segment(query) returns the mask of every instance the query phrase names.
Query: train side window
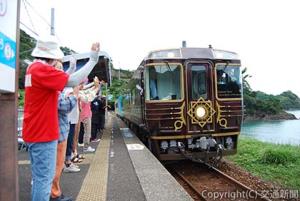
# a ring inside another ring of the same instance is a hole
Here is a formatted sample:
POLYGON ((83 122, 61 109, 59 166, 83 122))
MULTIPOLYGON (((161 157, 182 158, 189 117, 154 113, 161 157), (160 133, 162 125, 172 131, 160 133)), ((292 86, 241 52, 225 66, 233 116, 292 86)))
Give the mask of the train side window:
POLYGON ((153 100, 159 100, 158 94, 157 83, 158 82, 157 79, 157 75, 154 68, 149 68, 149 83, 150 95, 150 99, 153 100))
POLYGON ((134 106, 136 97, 135 90, 136 89, 134 89, 132 90, 131 91, 131 104, 133 104, 134 106))
POLYGON ((241 81, 240 66, 234 65, 217 65, 216 71, 217 79, 217 89, 218 97, 221 98, 241 98, 241 81))
POLYGON ((164 64, 151 65, 146 68, 145 77, 145 94, 146 100, 180 100, 182 91, 181 90, 181 67, 180 65, 170 64, 162 63, 164 64))

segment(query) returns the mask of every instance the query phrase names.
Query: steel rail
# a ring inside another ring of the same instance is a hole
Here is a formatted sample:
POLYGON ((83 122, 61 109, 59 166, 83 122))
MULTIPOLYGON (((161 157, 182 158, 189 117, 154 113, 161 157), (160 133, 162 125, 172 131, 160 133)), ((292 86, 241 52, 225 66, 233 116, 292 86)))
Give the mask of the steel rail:
POLYGON ((184 181, 189 187, 201 200, 206 201, 206 200, 202 194, 195 188, 193 184, 184 177, 184 175, 183 175, 178 171, 176 171, 173 167, 172 169, 173 173, 175 173, 178 177, 179 175, 180 179, 184 181))
POLYGON ((266 201, 271 201, 271 200, 263 195, 247 186, 230 176, 214 167, 207 164, 203 164, 205 165, 210 169, 211 169, 221 175, 229 180, 234 183, 238 185, 242 188, 249 191, 250 192, 254 192, 257 198, 259 198, 266 201))
MULTIPOLYGON (((257 199, 266 201, 270 201, 272 200, 263 195, 240 182, 228 175, 214 167, 211 166, 205 163, 203 163, 208 169, 209 170, 214 170, 212 171, 216 173, 215 175, 220 175, 227 180, 228 180, 232 183, 243 189, 255 194, 255 199, 257 199)), ((178 171, 173 167, 169 168, 167 169, 169 169, 174 173, 179 176, 180 179, 187 184, 190 189, 202 200, 207 200, 195 186, 189 180, 185 178, 185 176, 178 171)))

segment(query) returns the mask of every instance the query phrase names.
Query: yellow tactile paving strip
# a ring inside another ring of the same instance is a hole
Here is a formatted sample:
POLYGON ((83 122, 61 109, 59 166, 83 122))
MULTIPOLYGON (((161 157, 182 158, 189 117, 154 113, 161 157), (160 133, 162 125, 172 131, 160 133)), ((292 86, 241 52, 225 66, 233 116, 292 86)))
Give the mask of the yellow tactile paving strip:
MULTIPOLYGON (((106 201, 107 182, 108 174, 108 169, 109 161, 108 163, 109 155, 110 144, 111 132, 111 119, 109 119, 107 123, 106 129, 104 133, 93 158, 91 161, 89 170, 84 180, 80 191, 75 201, 106 201)), ((111 116, 108 117, 111 118, 111 116)))

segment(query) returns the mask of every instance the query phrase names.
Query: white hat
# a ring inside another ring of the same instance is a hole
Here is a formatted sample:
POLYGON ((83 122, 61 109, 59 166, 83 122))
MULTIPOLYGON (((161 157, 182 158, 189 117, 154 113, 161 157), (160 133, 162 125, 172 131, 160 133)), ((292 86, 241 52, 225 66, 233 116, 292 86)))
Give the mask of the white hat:
POLYGON ((31 55, 34 57, 46 58, 53 59, 62 59, 64 55, 60 48, 59 49, 59 45, 55 37, 56 36, 49 35, 48 36, 39 38, 36 43, 36 47, 35 48, 32 52, 31 55))

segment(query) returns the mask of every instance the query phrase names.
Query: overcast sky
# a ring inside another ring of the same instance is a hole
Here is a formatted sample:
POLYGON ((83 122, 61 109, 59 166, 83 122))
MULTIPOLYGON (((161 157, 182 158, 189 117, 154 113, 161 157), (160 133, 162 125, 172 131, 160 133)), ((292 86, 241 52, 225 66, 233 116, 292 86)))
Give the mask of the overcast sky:
MULTIPOLYGON (((101 50, 105 51, 112 57, 115 68, 134 70, 149 51, 157 49, 174 48, 181 47, 181 40, 187 40, 187 47, 207 47, 210 43, 214 48, 233 51, 239 54, 244 67, 248 67, 248 73, 253 76, 248 80, 254 90, 259 90, 276 95, 286 90, 291 90, 300 96, 299 78, 300 74, 300 64, 296 61, 300 56, 300 33, 299 24, 300 14, 299 10, 300 4, 295 0, 284 1, 272 0, 186 0, 89 0, 83 1, 75 0, 21 0, 21 22, 36 32, 40 35, 50 32, 50 27, 45 21, 50 22, 50 8, 55 7, 55 29, 62 46, 66 46, 78 52, 84 52, 88 51, 92 42, 98 40, 101 44, 101 50), (30 18, 28 16, 24 3, 27 8, 30 18)), ((24 25, 20 27, 25 29, 24 25)))

